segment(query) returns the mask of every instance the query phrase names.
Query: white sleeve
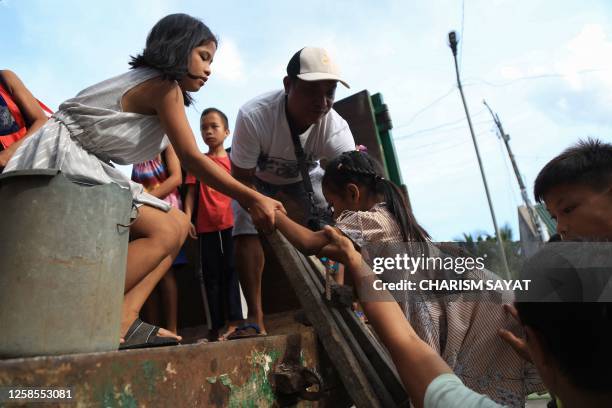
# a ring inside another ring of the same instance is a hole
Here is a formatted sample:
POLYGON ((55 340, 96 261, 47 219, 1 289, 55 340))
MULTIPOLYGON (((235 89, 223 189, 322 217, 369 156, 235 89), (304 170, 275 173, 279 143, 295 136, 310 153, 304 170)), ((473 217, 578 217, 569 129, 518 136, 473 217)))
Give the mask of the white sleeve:
POLYGON ((323 158, 331 160, 344 152, 355 150, 356 147, 354 139, 347 122, 341 118, 337 118, 339 119, 335 124, 333 134, 326 141, 322 154, 323 158))
POLYGON ((237 117, 232 140, 231 153, 231 161, 238 167, 244 169, 252 169, 256 167, 261 149, 261 145, 252 122, 249 117, 239 110, 237 117))
POLYGON ((446 373, 438 376, 427 387, 424 399, 424 408, 499 408, 503 407, 503 405, 498 404, 487 397, 472 390, 465 386, 459 378, 455 374, 446 373))

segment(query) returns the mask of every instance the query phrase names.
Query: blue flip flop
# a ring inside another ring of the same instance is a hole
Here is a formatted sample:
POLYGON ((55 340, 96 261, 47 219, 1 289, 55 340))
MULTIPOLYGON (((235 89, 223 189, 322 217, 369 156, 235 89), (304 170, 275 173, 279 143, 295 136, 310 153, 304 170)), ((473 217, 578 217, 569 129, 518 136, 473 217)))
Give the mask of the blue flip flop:
POLYGON ((267 334, 262 333, 261 329, 258 324, 254 323, 249 323, 236 328, 234 331, 225 337, 226 340, 235 340, 239 339, 266 336, 267 334))

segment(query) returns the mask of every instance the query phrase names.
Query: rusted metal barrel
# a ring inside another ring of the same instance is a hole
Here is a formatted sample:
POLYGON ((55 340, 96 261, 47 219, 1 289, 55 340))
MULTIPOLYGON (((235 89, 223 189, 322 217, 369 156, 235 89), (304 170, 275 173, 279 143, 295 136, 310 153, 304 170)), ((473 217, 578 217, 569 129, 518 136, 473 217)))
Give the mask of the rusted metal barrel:
POLYGON ((0 176, 0 326, 3 330, 0 345, 0 358, 115 350, 119 344, 120 315, 123 297, 129 229, 123 225, 129 224, 132 194, 116 185, 83 186, 71 182, 56 170, 27 170, 7 173, 0 176))

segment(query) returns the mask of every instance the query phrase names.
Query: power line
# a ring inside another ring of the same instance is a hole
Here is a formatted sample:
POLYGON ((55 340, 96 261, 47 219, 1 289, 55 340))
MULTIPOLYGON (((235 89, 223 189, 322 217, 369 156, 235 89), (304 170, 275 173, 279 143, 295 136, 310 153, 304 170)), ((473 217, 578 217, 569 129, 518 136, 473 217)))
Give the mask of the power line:
MULTIPOLYGON (((467 139, 466 141, 462 141, 449 146, 444 146, 440 149, 433 149, 429 151, 428 150, 428 154, 433 154, 453 148, 464 144, 468 142, 467 139)), ((412 152, 417 150, 421 150, 428 147, 432 146, 439 145, 439 142, 433 142, 435 143, 430 143, 410 148, 411 153, 412 152)), ((415 157, 420 155, 409 155, 407 156, 402 156, 405 157, 415 157)))
MULTIPOLYGON (((439 153, 445 151, 467 144, 470 140, 465 140, 458 143, 455 143, 451 145, 442 145, 441 148, 431 150, 426 153, 429 155, 434 155, 439 153)), ((412 152, 416 150, 420 150, 424 148, 440 144, 436 141, 435 143, 431 143, 424 145, 422 145, 409 149, 409 152, 412 152)), ((401 159, 409 158, 422 157, 424 154, 419 154, 413 155, 409 154, 407 155, 403 154, 401 159)), ((475 135, 477 136, 481 136, 490 131, 488 130, 480 132, 475 135)), ((488 147, 490 144, 487 139, 482 145, 488 147)))
MULTIPOLYGON (((422 129, 406 134, 398 136, 393 137, 394 141, 400 141, 411 138, 417 135, 425 133, 430 133, 436 131, 436 133, 440 134, 456 130, 464 129, 465 125, 454 126, 449 128, 446 127, 458 123, 465 120, 465 118, 456 121, 448 122, 443 124, 428 128, 422 129)), ((475 125, 490 123, 490 120, 484 120, 486 121, 474 122, 475 125)), ((484 112, 483 110, 474 116, 482 115, 484 112)))
POLYGON ((427 110, 434 106, 452 93, 456 88, 457 87, 453 85, 448 91, 439 97, 434 100, 430 103, 418 111, 405 123, 399 126, 396 126, 395 129, 408 126, 411 122, 415 120, 418 116, 427 110))
MULTIPOLYGON (((472 83, 467 83, 463 86, 472 86, 476 85, 474 81, 480 83, 490 86, 497 87, 503 87, 508 86, 516 82, 527 80, 554 78, 564 77, 568 75, 562 74, 542 74, 540 75, 526 76, 513 79, 509 81, 505 82, 496 83, 487 81, 479 78, 469 78, 464 81, 473 81, 472 83)), ((582 75, 596 72, 611 71, 607 68, 605 69, 590 69, 578 71, 574 72, 574 74, 582 75)))
MULTIPOLYGON (((465 117, 461 117, 451 121, 438 125, 434 128, 442 127, 453 124, 459 123, 465 121, 465 117)), ((477 116, 481 115, 487 111, 483 108, 475 114, 472 116, 477 116)), ((396 126, 392 129, 396 130, 402 128, 409 126, 407 125, 402 125, 400 126, 396 126)), ((421 132, 421 130, 418 130, 414 132, 421 132)), ((427 127, 426 129, 422 129, 424 130, 428 129, 427 127)))

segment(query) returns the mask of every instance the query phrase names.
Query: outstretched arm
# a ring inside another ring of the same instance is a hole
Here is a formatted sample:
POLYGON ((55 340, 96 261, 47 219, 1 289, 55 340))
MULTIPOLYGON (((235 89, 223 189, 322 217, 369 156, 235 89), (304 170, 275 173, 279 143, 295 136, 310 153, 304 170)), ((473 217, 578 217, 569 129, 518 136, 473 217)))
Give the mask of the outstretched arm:
MULTIPOLYGON (((197 184, 187 184, 187 192, 185 198, 184 207, 184 211, 188 218, 188 219, 193 220, 193 212, 195 204, 195 197, 196 193, 195 189, 197 184)), ((195 226, 191 222, 189 230, 189 236, 193 239, 198 239, 197 232, 195 226)))
POLYGON ((192 132, 186 117, 182 93, 178 85, 173 82, 160 80, 151 84, 151 88, 145 94, 156 113, 181 162, 189 172, 213 188, 237 200, 243 207, 248 209, 255 223, 267 232, 273 229, 276 210, 284 211, 282 204, 275 200, 268 198, 244 185, 229 175, 209 158, 199 152, 192 132))
POLYGON ((276 214, 276 226, 289 241, 294 246, 301 252, 306 255, 311 255, 318 254, 323 247, 329 243, 328 239, 323 231, 314 232, 290 219, 287 215, 280 213, 276 214))
MULTIPOLYGON (((423 407, 425 394, 428 386, 438 375, 453 372, 436 351, 420 339, 404 315, 397 303, 393 301, 370 301, 362 297, 361 304, 364 312, 382 342, 389 351, 403 384, 416 407, 423 407)), ((350 240, 331 227, 325 227, 324 231, 329 242, 318 255, 328 257, 344 264, 346 272, 351 275, 357 288, 363 285, 371 285, 377 278, 356 250, 350 240)))

